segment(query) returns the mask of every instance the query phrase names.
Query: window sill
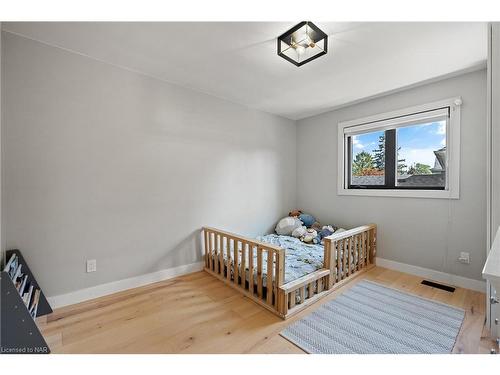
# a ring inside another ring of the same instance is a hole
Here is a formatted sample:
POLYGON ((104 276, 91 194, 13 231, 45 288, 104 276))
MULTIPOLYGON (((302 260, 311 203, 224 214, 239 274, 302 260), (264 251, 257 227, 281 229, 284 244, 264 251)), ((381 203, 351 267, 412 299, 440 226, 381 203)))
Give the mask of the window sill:
POLYGON ((459 199, 459 191, 443 190, 408 190, 386 189, 352 189, 338 188, 338 195, 363 196, 386 197, 415 198, 422 198, 445 199, 459 199))

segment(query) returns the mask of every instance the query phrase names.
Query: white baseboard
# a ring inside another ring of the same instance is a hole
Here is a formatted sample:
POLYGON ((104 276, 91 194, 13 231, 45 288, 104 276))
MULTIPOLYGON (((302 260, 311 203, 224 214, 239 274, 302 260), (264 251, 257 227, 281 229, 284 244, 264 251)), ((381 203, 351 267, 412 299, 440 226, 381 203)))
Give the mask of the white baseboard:
POLYGON ((96 298, 108 295, 125 290, 142 286, 153 283, 169 279, 186 274, 203 270, 204 262, 198 262, 190 264, 176 267, 134 277, 111 282, 55 296, 47 297, 47 299, 52 308, 57 308, 74 304, 96 298))
MULTIPOLYGON (((122 291, 169 279, 186 274, 203 270, 204 262, 197 262, 138 276, 107 283, 51 297, 46 297, 52 308, 57 308, 69 305, 108 295, 122 291)), ((471 279, 430 269, 398 262, 378 257, 376 257, 376 265, 382 267, 410 274, 440 282, 460 287, 482 292, 486 292, 486 283, 483 281, 471 279)))
POLYGON ((381 267, 415 275, 424 278, 443 283, 485 293, 486 291, 486 285, 485 281, 477 280, 430 269, 421 267, 398 262, 382 258, 376 257, 376 265, 381 267))

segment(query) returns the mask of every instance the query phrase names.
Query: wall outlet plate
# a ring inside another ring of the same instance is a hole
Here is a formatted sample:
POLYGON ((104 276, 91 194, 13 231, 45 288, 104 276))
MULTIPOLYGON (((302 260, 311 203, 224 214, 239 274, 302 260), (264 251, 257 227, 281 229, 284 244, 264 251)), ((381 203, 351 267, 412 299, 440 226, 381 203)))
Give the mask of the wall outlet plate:
POLYGON ((96 272, 96 259, 91 259, 86 261, 86 272, 88 273, 92 272, 96 272))
POLYGON ((466 252, 460 252, 460 257, 459 255, 458 261, 464 264, 470 264, 470 253, 466 252))

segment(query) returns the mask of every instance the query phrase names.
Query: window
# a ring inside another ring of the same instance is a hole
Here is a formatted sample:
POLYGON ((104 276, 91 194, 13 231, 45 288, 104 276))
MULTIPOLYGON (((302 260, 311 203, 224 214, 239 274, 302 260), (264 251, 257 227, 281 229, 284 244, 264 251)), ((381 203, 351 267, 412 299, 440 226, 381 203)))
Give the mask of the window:
POLYGON ((438 198, 459 198, 458 189, 460 117, 461 98, 457 98, 374 116, 358 120, 339 123, 339 194, 419 197, 438 198))

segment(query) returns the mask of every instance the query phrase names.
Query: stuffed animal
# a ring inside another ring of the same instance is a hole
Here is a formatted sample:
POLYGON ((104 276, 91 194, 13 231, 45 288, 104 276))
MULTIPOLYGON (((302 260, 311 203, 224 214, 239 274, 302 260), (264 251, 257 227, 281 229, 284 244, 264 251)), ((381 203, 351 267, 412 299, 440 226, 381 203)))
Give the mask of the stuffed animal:
POLYGON ((316 222, 316 220, 312 215, 308 214, 301 213, 298 218, 302 221, 303 225, 309 228, 316 222))
POLYGON ((307 229, 307 231, 305 235, 300 238, 301 241, 305 243, 312 243, 313 241, 317 236, 317 232, 313 229, 307 229))
POLYGON ((281 219, 276 226, 275 230, 278 235, 285 235, 290 236, 295 229, 299 227, 302 227, 302 223, 298 218, 294 217, 286 217, 282 219, 281 219))
POLYGON ((293 210, 289 212, 289 216, 292 217, 299 217, 302 212, 303 211, 299 210, 295 209, 297 210, 293 210))
POLYGON ((307 232, 307 228, 305 226, 301 226, 297 228, 292 232, 292 236, 296 238, 300 238, 304 236, 307 232))
POLYGON ((332 232, 333 233, 334 231, 335 233, 338 228, 336 226, 330 225, 326 225, 328 226, 323 226, 322 229, 323 230, 327 229, 328 230, 332 232))
POLYGON ((322 230, 323 226, 317 221, 315 222, 311 225, 311 228, 317 231, 318 232, 322 230))
POLYGON ((317 244, 321 244, 323 240, 323 238, 327 237, 333 234, 334 232, 333 227, 331 226, 323 226, 322 230, 318 232, 318 234, 313 240, 314 243, 317 244))

